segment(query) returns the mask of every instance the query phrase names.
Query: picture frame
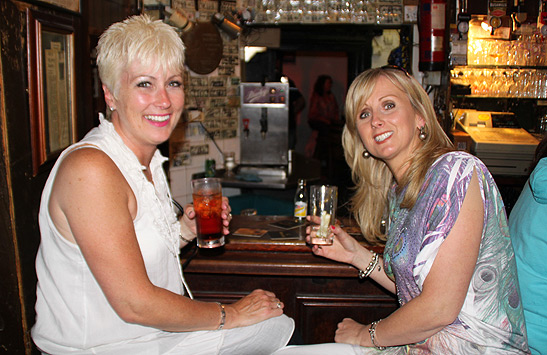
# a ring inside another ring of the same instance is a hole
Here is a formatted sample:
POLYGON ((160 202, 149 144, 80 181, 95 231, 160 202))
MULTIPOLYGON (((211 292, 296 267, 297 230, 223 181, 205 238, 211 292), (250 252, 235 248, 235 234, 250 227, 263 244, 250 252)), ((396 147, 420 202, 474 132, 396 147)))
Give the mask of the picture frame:
POLYGON ((62 8, 78 13, 80 12, 80 0, 42 0, 42 1, 62 8))
POLYGON ((41 12, 33 9, 27 9, 27 28, 29 92, 30 118, 33 170, 35 176, 43 164, 57 158, 61 151, 76 141, 77 132, 76 127, 76 100, 74 72, 75 64, 74 48, 75 44, 75 30, 73 22, 68 17, 41 12))

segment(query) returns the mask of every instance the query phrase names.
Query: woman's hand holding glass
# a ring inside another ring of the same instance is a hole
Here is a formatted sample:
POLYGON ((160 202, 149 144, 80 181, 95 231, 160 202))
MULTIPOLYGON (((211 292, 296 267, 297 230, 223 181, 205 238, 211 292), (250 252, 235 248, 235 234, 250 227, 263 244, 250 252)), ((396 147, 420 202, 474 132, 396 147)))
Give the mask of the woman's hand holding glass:
MULTIPOLYGON (((181 234, 184 240, 189 240, 191 241, 196 238, 197 234, 196 219, 196 214, 194 208, 192 204, 185 205, 184 214, 180 219, 181 229, 181 234)), ((227 197, 223 196, 222 199, 222 211, 221 215, 223 223, 223 234, 225 235, 229 234, 229 224, 232 219, 231 208, 229 201, 227 197)))
MULTIPOLYGON (((364 249, 359 243, 339 226, 339 224, 330 227, 330 231, 334 236, 332 245, 312 245, 312 252, 317 255, 322 256, 337 261, 352 264, 356 257, 360 249, 364 249)), ((306 239, 309 244, 310 241, 310 234, 315 232, 310 225, 306 229, 307 234, 306 239)), ((320 217, 316 216, 308 216, 307 219, 313 223, 320 223, 320 217)))

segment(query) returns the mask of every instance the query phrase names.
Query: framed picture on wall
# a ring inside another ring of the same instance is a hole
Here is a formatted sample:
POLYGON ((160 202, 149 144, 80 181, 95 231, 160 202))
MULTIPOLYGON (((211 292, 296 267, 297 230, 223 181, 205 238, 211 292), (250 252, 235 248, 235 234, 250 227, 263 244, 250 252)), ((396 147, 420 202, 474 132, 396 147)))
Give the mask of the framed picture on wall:
POLYGON ((41 0, 43 1, 72 11, 76 12, 80 12, 80 0, 41 0))
POLYGON ((33 158, 33 175, 37 174, 39 167, 47 161, 55 159, 62 150, 75 142, 76 136, 74 66, 75 68, 74 49, 75 28, 69 17, 58 16, 29 9, 27 13, 29 69, 29 96, 31 125, 31 135, 33 158))

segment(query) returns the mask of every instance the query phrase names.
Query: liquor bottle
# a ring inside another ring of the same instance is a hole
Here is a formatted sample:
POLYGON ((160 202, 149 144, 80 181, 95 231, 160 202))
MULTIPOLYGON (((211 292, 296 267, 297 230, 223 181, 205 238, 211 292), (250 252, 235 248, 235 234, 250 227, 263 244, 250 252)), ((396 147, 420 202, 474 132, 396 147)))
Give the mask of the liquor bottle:
POLYGON ((294 216, 298 221, 304 220, 307 214, 308 196, 306 188, 306 179, 299 179, 298 182, 298 187, 297 187, 294 199, 294 216))
POLYGON ((206 159, 205 164, 205 177, 214 177, 216 174, 216 163, 214 159, 206 159))

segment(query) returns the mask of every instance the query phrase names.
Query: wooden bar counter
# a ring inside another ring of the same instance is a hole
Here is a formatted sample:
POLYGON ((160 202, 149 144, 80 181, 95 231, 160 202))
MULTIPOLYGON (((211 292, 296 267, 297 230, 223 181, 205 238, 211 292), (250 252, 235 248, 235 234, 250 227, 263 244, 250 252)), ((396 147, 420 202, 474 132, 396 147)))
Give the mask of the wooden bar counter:
MULTIPOLYGON (((358 271, 350 266, 313 255, 309 247, 305 242, 305 226, 288 229, 272 226, 271 223, 293 219, 285 216, 244 216, 234 215, 227 240, 221 254, 216 251, 202 250, 196 251, 195 245, 182 250, 181 258, 184 268, 185 277, 195 299, 207 301, 219 301, 225 303, 232 303, 253 290, 259 288, 272 291, 285 305, 285 314, 295 319, 297 329, 306 344, 328 342, 333 342, 335 329, 342 318, 349 317, 366 324, 386 316, 395 310, 398 305, 395 297, 371 280, 358 280, 358 271), (240 228, 250 228, 268 230, 266 234, 260 237, 248 237, 233 235, 240 228), (276 236, 282 239, 271 239, 276 236)), ((349 231, 365 243, 354 225, 342 225, 349 231)), ((378 247, 370 247, 378 252, 383 250, 378 247)))

